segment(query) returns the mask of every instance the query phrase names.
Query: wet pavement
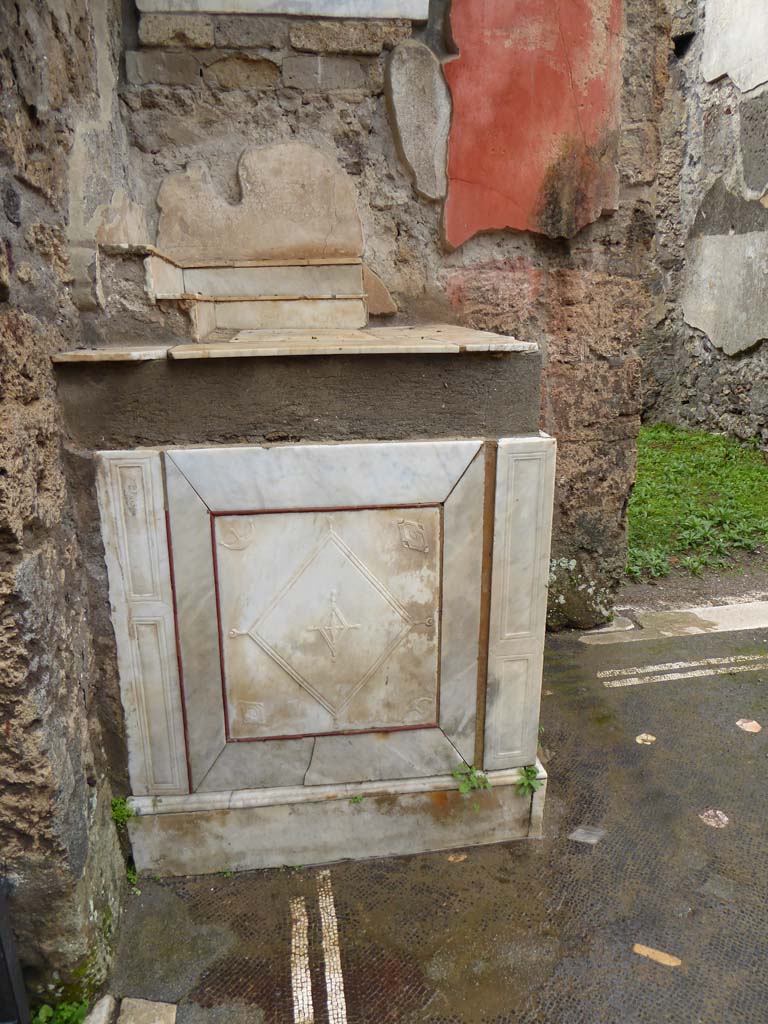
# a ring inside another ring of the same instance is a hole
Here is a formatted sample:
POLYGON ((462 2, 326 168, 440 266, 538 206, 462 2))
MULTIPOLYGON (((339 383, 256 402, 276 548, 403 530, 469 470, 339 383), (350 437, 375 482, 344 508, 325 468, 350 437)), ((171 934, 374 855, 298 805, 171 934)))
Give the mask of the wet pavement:
POLYGON ((571 634, 548 638, 540 744, 550 776, 544 838, 470 850, 337 865, 154 881, 144 877, 125 914, 110 992, 179 1003, 177 1024, 512 1024, 766 1024, 768 1020, 768 631, 752 631, 588 647, 571 634), (674 968, 632 952, 636 943, 680 959, 674 968), (606 831, 593 845, 566 838, 581 825, 606 831), (699 816, 717 809, 728 818, 726 827, 711 827, 699 816), (755 719, 765 727, 761 733, 747 733, 735 723, 755 719), (641 733, 656 739, 637 743, 641 733))

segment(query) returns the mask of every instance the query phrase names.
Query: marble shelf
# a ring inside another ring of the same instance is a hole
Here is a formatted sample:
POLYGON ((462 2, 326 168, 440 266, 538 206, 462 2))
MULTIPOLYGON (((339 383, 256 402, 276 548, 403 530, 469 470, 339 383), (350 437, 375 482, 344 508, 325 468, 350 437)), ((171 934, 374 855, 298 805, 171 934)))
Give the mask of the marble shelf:
POLYGON ((282 330, 272 329, 231 331, 217 330, 202 341, 176 345, 144 346, 114 346, 97 349, 79 349, 54 354, 53 363, 138 362, 170 358, 174 360, 332 355, 518 353, 534 353, 539 351, 537 343, 519 341, 515 338, 453 325, 426 325, 352 330, 282 330))

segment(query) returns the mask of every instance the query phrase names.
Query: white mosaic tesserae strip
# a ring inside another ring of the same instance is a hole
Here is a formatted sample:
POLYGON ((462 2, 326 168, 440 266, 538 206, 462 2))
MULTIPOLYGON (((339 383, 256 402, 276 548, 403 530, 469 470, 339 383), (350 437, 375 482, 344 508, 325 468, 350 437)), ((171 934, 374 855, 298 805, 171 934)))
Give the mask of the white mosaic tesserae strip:
POLYGON ((739 672, 754 672, 768 669, 768 653, 764 654, 735 656, 730 657, 705 659, 688 662, 679 662, 606 670, 597 673, 597 678, 602 680, 605 687, 610 688, 633 686, 653 682, 664 682, 695 678, 711 677, 739 672))
POLYGON ((295 1024, 313 1024, 314 1016, 309 959, 308 918, 305 901, 301 896, 291 900, 292 939, 291 954, 291 970, 294 1020, 295 1024))
POLYGON ((325 964, 325 974, 328 1005, 328 1016, 329 1024, 346 1024, 347 1018, 343 976, 342 972, 338 926, 329 871, 325 870, 318 877, 318 898, 321 918, 322 940, 325 964))

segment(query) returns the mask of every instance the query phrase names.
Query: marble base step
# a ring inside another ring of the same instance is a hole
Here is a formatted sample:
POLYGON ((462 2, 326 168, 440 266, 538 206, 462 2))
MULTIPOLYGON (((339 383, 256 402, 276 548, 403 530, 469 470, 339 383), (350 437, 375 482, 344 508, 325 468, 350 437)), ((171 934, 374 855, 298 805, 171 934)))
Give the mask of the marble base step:
POLYGON ((130 802, 137 815, 128 822, 136 869, 166 876, 328 863, 341 860, 403 855, 540 837, 547 777, 541 762, 537 762, 538 777, 543 784, 533 797, 517 795, 518 769, 488 773, 492 789, 460 795, 457 781, 449 775, 403 781, 242 791, 175 797, 135 798, 130 802))

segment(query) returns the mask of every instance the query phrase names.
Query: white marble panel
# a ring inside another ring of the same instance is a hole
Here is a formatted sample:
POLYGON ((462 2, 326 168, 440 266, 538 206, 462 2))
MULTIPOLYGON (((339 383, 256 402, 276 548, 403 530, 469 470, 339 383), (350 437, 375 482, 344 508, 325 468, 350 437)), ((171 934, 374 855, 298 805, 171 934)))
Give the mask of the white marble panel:
POLYGON ((440 551, 441 545, 439 508, 412 508, 226 516, 215 516, 216 560, 230 736, 234 739, 297 736, 322 733, 436 723, 440 551))
POLYGON ((362 264, 347 264, 264 266, 266 267, 210 267, 188 268, 183 271, 184 291, 206 296, 223 297, 241 296, 245 298, 268 295, 273 296, 309 296, 363 293, 362 264))
POLYGON ((156 451, 100 452, 97 457, 97 488, 118 660, 122 701, 125 709, 131 787, 134 794, 179 794, 189 792, 173 618, 173 601, 165 522, 165 507, 160 456, 156 451))
POLYGON ((209 508, 217 512, 339 508, 367 506, 429 504, 443 502, 481 446, 481 441, 427 441, 402 443, 392 442, 329 445, 310 445, 170 450, 167 456, 184 475, 209 508))
POLYGON ((192 329, 192 336, 197 341, 203 340, 216 330, 216 315, 215 304, 212 302, 196 302, 190 305, 190 314, 192 329))
POLYGON ((138 9, 143 12, 174 12, 306 15, 310 16, 391 19, 396 18, 426 20, 428 15, 428 0, 137 0, 138 9))
POLYGON ((340 783, 412 778, 450 773, 462 763, 462 758, 439 728, 318 737, 305 782, 307 786, 340 783))
POLYGON ((150 255, 144 260, 145 274, 145 290, 148 296, 153 302, 159 299, 179 299, 184 291, 183 273, 181 268, 157 255, 150 255))
POLYGON ((246 330, 251 329, 355 329, 364 327, 367 322, 367 310, 365 298, 326 297, 299 299, 263 299, 256 301, 216 301, 212 303, 201 303, 213 307, 216 329, 246 330))
POLYGON ((474 763, 477 693, 482 570, 485 457, 481 449, 444 504, 444 534, 443 589, 441 643, 440 726, 468 764, 474 763))
MULTIPOLYGON (((280 796, 280 802, 177 813, 141 814, 128 823, 137 869, 163 875, 174 875, 332 862, 348 858, 393 856, 510 841, 529 836, 532 799, 516 794, 516 775, 497 773, 490 790, 465 796, 458 793, 454 779, 423 780, 421 791, 414 791, 414 781, 386 784, 386 790, 364 796, 360 802, 349 802, 353 792, 340 792, 293 803, 280 796)), ((306 787, 304 793, 313 794, 329 787, 306 787)))
POLYGON ((225 734, 210 522, 208 509, 175 465, 166 456, 165 465, 182 672, 189 744, 189 756, 193 790, 201 783, 225 745, 225 734))
POLYGON ((243 780, 249 780, 249 786, 256 780, 262 787, 291 787, 303 785, 314 747, 314 739, 309 737, 304 739, 232 743, 227 744, 197 789, 197 793, 218 793, 234 791, 243 787, 243 780))
POLYGON ((741 91, 749 91, 768 81, 768 4, 763 0, 707 0, 704 24, 704 44, 702 56, 702 72, 706 81, 713 81, 727 74, 741 91))
POLYGON ((555 441, 542 435, 537 438, 508 439, 500 441, 498 445, 485 736, 484 767, 498 769, 530 764, 535 761, 545 623, 554 479, 555 441))

